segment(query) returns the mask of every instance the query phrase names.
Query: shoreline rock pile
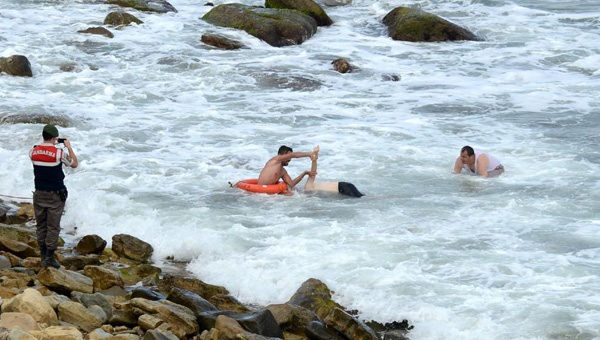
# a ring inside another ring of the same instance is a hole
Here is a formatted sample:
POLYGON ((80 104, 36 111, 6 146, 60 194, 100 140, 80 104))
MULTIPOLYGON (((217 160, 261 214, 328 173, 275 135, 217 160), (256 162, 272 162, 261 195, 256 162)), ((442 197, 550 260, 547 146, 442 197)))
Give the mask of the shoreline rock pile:
POLYGON ((57 255, 62 266, 58 269, 42 267, 36 242, 35 229, 31 221, 32 209, 31 204, 21 204, 16 208, 0 201, 0 339, 25 340, 29 339, 48 340, 106 339, 115 340, 226 340, 230 339, 343 340, 353 339, 370 340, 405 340, 410 327, 406 321, 383 324, 374 321, 364 322, 356 317, 356 312, 348 311, 332 299, 332 293, 324 283, 314 278, 306 280, 288 301, 263 307, 246 305, 231 296, 225 287, 208 284, 187 274, 184 268, 164 270, 149 263, 153 250, 151 245, 130 235, 122 234, 112 236, 112 248, 106 248, 107 241, 96 235, 84 235, 73 247, 62 242, 57 255))

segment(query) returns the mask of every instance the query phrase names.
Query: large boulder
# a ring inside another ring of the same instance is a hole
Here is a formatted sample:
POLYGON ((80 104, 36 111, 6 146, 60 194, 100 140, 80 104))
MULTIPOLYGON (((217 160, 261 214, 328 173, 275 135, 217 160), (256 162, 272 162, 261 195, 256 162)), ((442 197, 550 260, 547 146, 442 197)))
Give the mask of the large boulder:
POLYGON ((40 282, 49 288, 57 292, 69 294, 74 291, 86 293, 93 293, 94 289, 93 286, 93 280, 86 276, 77 272, 63 269, 57 269, 50 267, 39 270, 37 277, 40 282))
POLYGON ((136 9, 141 11, 162 13, 173 12, 177 12, 177 10, 168 2, 164 0, 106 0, 106 4, 112 4, 117 5, 123 7, 128 7, 136 9))
POLYGON ((312 17, 316 21, 318 26, 329 26, 333 24, 333 22, 321 6, 312 0, 265 0, 265 8, 288 9, 297 10, 303 13, 312 17))
POLYGON ((58 325, 58 318, 54 310, 38 291, 32 288, 27 288, 23 293, 18 295, 13 298, 6 301, 2 304, 2 314, 12 312, 29 314, 39 323, 44 323, 47 325, 58 325))
POLYGON ((106 25, 119 26, 126 26, 132 23, 141 24, 144 22, 139 19, 133 15, 122 11, 113 11, 106 16, 103 23, 106 25))
POLYGON ((327 286, 324 283, 317 279, 311 278, 304 282, 296 292, 290 299, 288 303, 297 305, 305 308, 315 313, 319 318, 324 319, 336 308, 344 309, 343 307, 333 300, 331 292, 327 286))
POLYGON ((142 262, 147 262, 151 257, 153 252, 153 248, 150 244, 139 239, 133 236, 125 234, 119 234, 112 237, 112 250, 118 255, 135 261, 142 262))
POLYGON ((253 7, 240 4, 231 3, 217 6, 212 9, 202 17, 203 20, 214 25, 239 29, 264 41, 273 46, 278 47, 294 45, 299 45, 314 35, 317 30, 317 22, 311 17, 295 10, 277 9, 253 7))
POLYGON ((448 41, 467 40, 476 41, 480 40, 475 34, 466 29, 437 16, 417 9, 405 7, 397 7, 391 11, 384 17, 382 21, 388 28, 389 35, 392 39, 413 42, 433 42, 448 41))
POLYGON ((19 55, 13 55, 6 58, 0 58, 0 73, 4 72, 10 75, 17 76, 21 76, 32 77, 31 65, 29 61, 25 56, 19 55))

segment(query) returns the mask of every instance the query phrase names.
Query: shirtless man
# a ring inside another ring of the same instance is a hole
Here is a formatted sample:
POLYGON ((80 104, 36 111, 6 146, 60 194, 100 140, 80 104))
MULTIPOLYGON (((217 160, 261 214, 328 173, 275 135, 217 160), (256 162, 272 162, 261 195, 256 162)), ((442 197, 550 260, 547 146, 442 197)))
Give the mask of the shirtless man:
POLYGON ((300 182, 306 175, 310 174, 310 171, 305 171, 298 177, 292 180, 283 166, 287 166, 292 158, 313 157, 313 153, 309 152, 293 152, 292 148, 285 146, 281 146, 278 151, 278 155, 272 158, 266 163, 259 176, 257 184, 264 185, 269 185, 276 184, 281 179, 290 187, 292 188, 300 182))
POLYGON ((336 192, 345 195, 355 197, 359 197, 364 196, 352 183, 344 182, 325 182, 315 183, 316 176, 317 172, 317 167, 318 153, 321 147, 317 146, 313 150, 312 163, 311 170, 312 171, 308 172, 309 178, 306 183, 304 188, 305 192, 315 191, 336 192))
POLYGON ((464 169, 472 175, 479 175, 483 177, 496 177, 504 172, 504 167, 498 159, 482 151, 476 150, 469 146, 464 146, 461 150, 460 156, 456 159, 454 167, 453 173, 458 174, 464 169))

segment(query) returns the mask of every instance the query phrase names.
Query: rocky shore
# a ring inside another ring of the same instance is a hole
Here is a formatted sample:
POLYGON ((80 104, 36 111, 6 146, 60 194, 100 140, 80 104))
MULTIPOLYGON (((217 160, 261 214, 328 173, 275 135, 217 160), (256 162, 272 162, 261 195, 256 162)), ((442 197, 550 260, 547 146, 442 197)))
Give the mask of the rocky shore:
POLYGON ((264 306, 246 305, 230 295, 226 287, 211 285, 189 275, 182 264, 166 262, 161 268, 151 263, 153 246, 131 235, 121 234, 112 236, 111 248, 107 248, 107 241, 96 235, 87 235, 70 243, 61 242, 57 257, 62 266, 58 269, 42 267, 37 246, 32 204, 0 202, 0 339, 23 340, 33 339, 44 340, 110 339, 115 340, 229 340, 260 339, 313 340, 405 340, 411 327, 405 320, 384 324, 374 321, 359 320, 357 311, 349 311, 332 299, 332 293, 324 283, 314 278, 307 279, 287 301, 264 306))

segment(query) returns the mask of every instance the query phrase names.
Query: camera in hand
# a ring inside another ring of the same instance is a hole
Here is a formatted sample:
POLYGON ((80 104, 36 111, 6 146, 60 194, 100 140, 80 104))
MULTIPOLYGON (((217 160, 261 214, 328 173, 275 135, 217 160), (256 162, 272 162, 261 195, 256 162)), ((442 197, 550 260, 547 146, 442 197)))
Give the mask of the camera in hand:
POLYGON ((58 143, 64 143, 66 139, 67 138, 58 138, 58 143))

